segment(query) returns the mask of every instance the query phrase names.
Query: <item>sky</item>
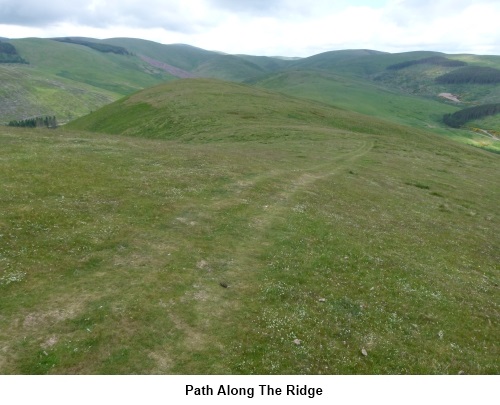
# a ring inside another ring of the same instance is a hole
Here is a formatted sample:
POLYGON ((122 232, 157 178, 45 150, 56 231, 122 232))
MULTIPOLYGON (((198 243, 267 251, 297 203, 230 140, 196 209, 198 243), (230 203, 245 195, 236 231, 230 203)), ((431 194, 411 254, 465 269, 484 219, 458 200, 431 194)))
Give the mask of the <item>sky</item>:
POLYGON ((0 37, 8 38, 81 36, 97 38, 128 37, 146 39, 166 44, 183 43, 206 49, 235 54, 304 57, 331 50, 350 49, 371 49, 390 52, 429 50, 451 53, 467 53, 500 55, 500 0, 239 0, 78 0, 0 0, 0 37))

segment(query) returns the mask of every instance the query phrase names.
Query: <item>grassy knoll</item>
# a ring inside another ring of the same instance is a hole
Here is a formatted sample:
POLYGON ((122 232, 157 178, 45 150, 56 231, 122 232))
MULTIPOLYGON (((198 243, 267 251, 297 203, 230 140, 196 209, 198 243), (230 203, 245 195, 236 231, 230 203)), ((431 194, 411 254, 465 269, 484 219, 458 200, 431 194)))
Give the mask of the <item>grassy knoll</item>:
POLYGON ((219 140, 260 140, 265 133, 264 142, 269 138, 296 138, 302 136, 301 129, 311 127, 333 127, 357 132, 382 133, 390 129, 402 131, 401 127, 385 121, 300 98, 288 97, 278 93, 245 85, 210 79, 185 79, 163 85, 159 85, 121 99, 95 112, 70 123, 68 128, 114 134, 131 135, 143 137, 200 141, 219 140))
POLYGON ((439 138, 432 134, 268 92, 269 105, 256 89, 207 81, 182 81, 140 93, 107 108, 108 121, 98 111, 70 127, 51 130, 0 128, 0 373, 52 374, 59 373, 275 374, 396 373, 477 374, 498 373, 499 295, 498 156, 439 138), (138 105, 145 109, 144 120, 155 122, 140 133, 131 110, 138 105), (151 109, 169 123, 160 128, 150 114, 151 109), (132 131, 128 132, 118 125, 127 117, 132 131), (256 111, 264 114, 258 120, 250 117, 256 111), (101 132, 79 132, 78 126, 101 132))

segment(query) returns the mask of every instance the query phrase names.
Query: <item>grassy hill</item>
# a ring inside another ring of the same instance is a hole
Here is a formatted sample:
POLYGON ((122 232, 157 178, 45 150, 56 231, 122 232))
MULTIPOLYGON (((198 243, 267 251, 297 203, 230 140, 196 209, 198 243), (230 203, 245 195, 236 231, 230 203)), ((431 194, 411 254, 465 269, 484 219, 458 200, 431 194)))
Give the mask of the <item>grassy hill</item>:
POLYGON ((215 77, 238 81, 284 66, 288 63, 279 59, 247 56, 243 57, 222 54, 186 45, 164 45, 149 41, 124 38, 101 40, 89 38, 71 38, 66 40, 84 43, 95 43, 97 48, 104 48, 108 45, 122 47, 126 54, 118 54, 110 52, 102 52, 80 44, 57 41, 49 39, 27 38, 28 39, 9 40, 6 46, 12 45, 19 54, 18 58, 28 61, 30 65, 12 64, 0 64, 0 74, 2 78, 0 86, 0 122, 8 122, 13 119, 23 119, 41 115, 56 115, 60 122, 65 122, 88 113, 123 96, 148 87, 175 79, 178 71, 183 78, 183 71, 189 75, 215 77))
MULTIPOLYGON (((442 119, 443 115, 474 105, 496 103, 500 101, 500 84, 441 84, 436 79, 441 76, 454 71, 460 67, 434 63, 427 63, 410 65, 412 61, 429 60, 449 61, 451 65, 457 62, 471 66, 494 68, 500 67, 500 56, 450 55, 434 52, 412 52, 392 54, 366 50, 345 50, 328 52, 292 62, 287 69, 251 79, 248 82, 257 86, 327 103, 336 106, 413 126, 430 129, 440 135, 494 151, 500 151, 500 145, 496 140, 467 130, 454 130, 445 126, 442 119), (442 93, 456 95, 461 102, 452 102, 440 96, 442 93), (403 69, 389 69, 396 64, 409 64, 403 69)), ((499 130, 494 119, 475 123, 489 132, 499 130)))
POLYGON ((119 100, 93 113, 68 124, 68 128, 106 133, 159 138, 171 138, 197 141, 214 138, 221 140, 227 138, 231 140, 265 137, 266 138, 289 136, 289 128, 297 128, 291 132, 299 135, 302 126, 332 127, 360 132, 379 133, 391 128, 390 123, 323 104, 283 95, 246 85, 210 79, 187 79, 153 87, 119 100), (256 127, 261 127, 261 132, 255 132, 256 127))
POLYGON ((260 87, 354 111, 402 124, 429 129, 438 134, 498 152, 500 148, 498 141, 482 132, 495 133, 499 130, 495 117, 470 124, 466 130, 449 129, 443 125, 442 116, 470 106, 500 102, 500 84, 440 84, 436 79, 459 69, 453 63, 467 64, 467 68, 499 69, 500 56, 448 55, 436 52, 411 52, 392 54, 370 50, 348 50, 327 52, 298 60, 247 55, 227 55, 182 44, 166 45, 137 39, 119 38, 100 40, 89 38, 70 38, 68 42, 32 38, 10 41, 22 59, 28 61, 29 65, 0 64, 4 81, 0 82, 0 123, 43 115, 56 115, 61 123, 81 116, 123 96, 154 85, 185 77, 208 77, 247 83, 260 87), (458 98, 459 103, 443 98, 440 94, 449 94, 458 98), (404 65, 402 69, 390 69, 396 65, 404 65), (121 51, 115 53, 106 51, 114 48, 121 51), (450 63, 434 63, 438 60, 450 63))
POLYGON ((22 58, 26 58, 29 64, 0 64, 0 122, 7 122, 13 119, 21 119, 44 115, 56 115, 59 121, 63 123, 97 109, 125 95, 146 87, 173 79, 172 75, 151 66, 133 55, 119 55, 100 52, 85 46, 59 42, 48 39, 33 39, 10 40, 22 58))
POLYGON ((498 374, 498 293, 499 275, 498 156, 441 138, 432 133, 269 91, 215 80, 180 80, 136 93, 55 131, 0 127, 0 306, 0 374, 352 374, 498 374))
POLYGON ((458 110, 458 108, 451 105, 434 100, 429 100, 399 92, 395 90, 380 85, 367 79, 323 71, 309 70, 292 70, 283 72, 274 73, 250 82, 256 86, 281 92, 295 96, 319 101, 346 109, 413 126, 427 128, 437 125, 443 114, 458 110))
POLYGON ((217 52, 204 50, 196 47, 180 44, 165 45, 143 40, 123 38, 112 39, 104 40, 105 43, 122 46, 134 52, 139 55, 144 55, 183 69, 200 77, 209 77, 235 81, 243 81, 251 77, 263 74, 289 65, 289 62, 275 58, 263 57, 244 55, 228 55, 217 52))
POLYGON ((56 115, 60 123, 66 122, 88 113, 119 98, 118 94, 110 91, 41 72, 29 65, 0 65, 0 124, 6 123, 13 120, 39 116, 56 115))

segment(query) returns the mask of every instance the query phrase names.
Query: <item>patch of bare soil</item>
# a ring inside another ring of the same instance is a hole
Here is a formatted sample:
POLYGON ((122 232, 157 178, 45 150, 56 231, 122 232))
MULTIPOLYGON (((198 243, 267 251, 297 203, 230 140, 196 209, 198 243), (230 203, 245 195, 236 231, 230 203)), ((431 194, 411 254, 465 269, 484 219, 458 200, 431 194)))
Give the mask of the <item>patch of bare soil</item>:
POLYGON ((450 93, 439 93, 438 96, 449 100, 455 102, 461 102, 457 95, 454 95, 450 93))

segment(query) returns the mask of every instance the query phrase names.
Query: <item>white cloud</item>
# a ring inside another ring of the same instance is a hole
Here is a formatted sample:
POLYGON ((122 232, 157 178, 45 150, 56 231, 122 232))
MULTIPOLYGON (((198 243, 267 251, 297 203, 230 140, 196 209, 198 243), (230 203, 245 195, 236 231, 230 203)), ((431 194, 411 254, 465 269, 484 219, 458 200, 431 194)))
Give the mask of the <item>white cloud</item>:
POLYGON ((439 50, 445 52, 463 52, 500 54, 500 2, 496 0, 324 0, 305 1, 285 0, 194 0, 186 1, 164 0, 90 0, 75 2, 64 0, 0 0, 0 36, 12 37, 35 36, 45 37, 58 36, 90 36, 101 38, 124 36, 143 38, 165 43, 186 43, 204 48, 232 53, 243 53, 273 55, 304 56, 333 49, 366 48, 395 52, 422 49, 439 50))

